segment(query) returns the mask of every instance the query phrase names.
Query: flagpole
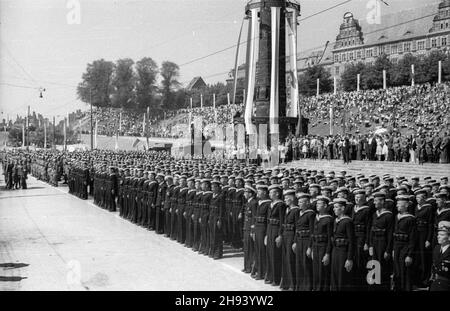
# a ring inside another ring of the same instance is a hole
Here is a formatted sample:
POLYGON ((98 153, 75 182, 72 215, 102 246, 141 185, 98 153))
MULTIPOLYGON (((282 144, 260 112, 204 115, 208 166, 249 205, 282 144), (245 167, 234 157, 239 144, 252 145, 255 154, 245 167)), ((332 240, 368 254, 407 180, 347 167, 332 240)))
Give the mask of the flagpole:
POLYGON ((64 118, 63 127, 64 125, 64 132, 63 130, 64 138, 64 151, 66 151, 67 147, 67 120, 68 119, 64 118))
MULTIPOLYGON (((147 151, 149 147, 149 139, 147 126, 146 124, 146 129, 145 133, 146 137, 147 151)), ((149 120, 150 107, 147 107, 147 120, 149 120)))
POLYGON ((215 119, 215 123, 217 124, 217 114, 215 102, 216 102, 216 97, 214 93, 213 95, 213 107, 215 119))

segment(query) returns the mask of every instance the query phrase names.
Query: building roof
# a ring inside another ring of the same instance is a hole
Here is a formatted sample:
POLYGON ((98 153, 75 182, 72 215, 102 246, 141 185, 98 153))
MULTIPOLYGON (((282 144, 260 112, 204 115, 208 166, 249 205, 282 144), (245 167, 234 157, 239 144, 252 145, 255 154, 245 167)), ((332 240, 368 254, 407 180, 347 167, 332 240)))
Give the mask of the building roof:
POLYGON ((188 91, 192 91, 190 90, 195 89, 201 88, 206 86, 206 84, 203 79, 199 76, 198 77, 194 77, 191 81, 186 87, 187 92, 188 91))
POLYGON ((320 62, 320 64, 326 65, 327 64, 331 62, 333 62, 332 48, 332 44, 330 42, 328 45, 324 44, 323 48, 314 51, 300 52, 297 57, 297 62, 298 70, 303 70, 314 65, 319 61, 322 54, 324 52, 324 54, 320 62))
POLYGON ((359 20, 363 35, 364 45, 373 45, 393 41, 406 39, 429 34, 433 24, 433 17, 438 14, 438 4, 437 3, 403 11, 381 16, 381 24, 370 24, 364 19, 359 20))

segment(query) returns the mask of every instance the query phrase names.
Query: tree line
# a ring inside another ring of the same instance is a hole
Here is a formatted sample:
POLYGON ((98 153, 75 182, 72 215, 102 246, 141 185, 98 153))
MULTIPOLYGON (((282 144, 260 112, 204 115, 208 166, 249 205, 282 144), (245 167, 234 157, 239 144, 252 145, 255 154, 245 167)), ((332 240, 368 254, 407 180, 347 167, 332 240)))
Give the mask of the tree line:
MULTIPOLYGON (((379 89, 383 87, 383 70, 386 70, 386 79, 388 87, 397 86, 410 85, 413 77, 411 65, 414 65, 414 83, 419 84, 430 82, 434 83, 438 81, 438 62, 442 61, 442 81, 450 81, 450 56, 441 51, 434 51, 427 55, 414 55, 409 53, 405 55, 398 61, 392 61, 384 54, 380 56, 372 63, 366 63, 360 62, 348 64, 341 76, 338 86, 338 90, 347 91, 353 91, 357 90, 357 75, 360 74, 360 90, 379 89)), ((303 95, 308 96, 312 96, 316 95, 317 87, 317 79, 320 79, 320 93, 328 93, 334 91, 333 79, 330 73, 321 65, 316 65, 306 69, 306 71, 299 76, 299 92, 303 95)))
POLYGON ((193 97, 193 106, 200 106, 200 93, 203 94, 203 105, 208 106, 212 105, 212 94, 216 94, 216 106, 227 102, 227 94, 230 90, 230 86, 220 83, 208 85, 203 89, 189 92, 182 88, 179 81, 180 69, 178 65, 169 61, 165 61, 159 66, 151 57, 145 57, 136 62, 128 58, 120 59, 115 62, 100 59, 89 63, 77 88, 77 94, 79 99, 96 107, 107 107, 128 109, 144 111, 148 108, 154 113, 162 112, 163 110, 185 108, 190 107, 190 97, 193 97))

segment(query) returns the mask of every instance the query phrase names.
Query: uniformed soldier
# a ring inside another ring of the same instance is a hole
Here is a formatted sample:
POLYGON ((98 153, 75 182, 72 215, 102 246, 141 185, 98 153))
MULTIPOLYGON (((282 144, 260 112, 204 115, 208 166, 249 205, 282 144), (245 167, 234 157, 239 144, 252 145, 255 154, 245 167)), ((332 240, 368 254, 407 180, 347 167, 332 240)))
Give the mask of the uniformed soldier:
POLYGON ((208 225, 209 225, 209 241, 210 243, 208 255, 215 259, 219 259, 223 257, 223 219, 225 215, 225 203, 222 196, 220 186, 221 184, 219 180, 215 180, 211 182, 212 186, 212 196, 210 201, 208 225))
POLYGON ((430 291, 443 291, 447 292, 450 291, 450 237, 449 239, 450 231, 450 221, 442 221, 438 224, 437 237, 438 245, 436 245, 433 251, 433 255, 432 274, 431 282, 430 291))
POLYGON ((170 211, 169 209, 170 215, 170 237, 173 241, 177 239, 177 223, 178 201, 178 195, 181 187, 180 186, 180 177, 177 173, 174 177, 174 186, 172 190, 170 201, 170 211))
POLYGON ((210 205, 213 194, 211 190, 211 180, 207 178, 202 180, 202 188, 203 192, 201 201, 200 206, 200 217, 199 221, 200 227, 200 247, 199 254, 209 255, 209 231, 208 222, 210 210, 210 205))
POLYGON ((354 290, 367 290, 368 283, 366 281, 367 270, 366 265, 369 259, 368 255, 369 243, 369 238, 371 226, 371 222, 373 214, 372 211, 367 204, 366 197, 366 191, 362 189, 355 189, 353 192, 355 200, 355 205, 353 209, 351 217, 352 216, 355 233, 355 252, 353 268, 353 275, 354 277, 352 282, 354 286, 354 290))
POLYGON ((233 202, 235 197, 236 187, 235 180, 235 176, 232 175, 228 177, 228 186, 225 201, 225 205, 226 213, 225 222, 227 227, 225 241, 229 243, 231 243, 233 239, 233 218, 232 220, 234 202, 233 202))
POLYGON ((187 181, 188 190, 186 198, 186 205, 185 210, 183 214, 186 224, 186 233, 185 246, 190 247, 194 246, 193 245, 193 231, 194 233, 193 226, 193 214, 194 210, 193 210, 195 198, 196 196, 195 181, 195 177, 191 176, 193 177, 188 178, 187 181))
POLYGON ((295 264, 296 266, 295 255, 293 245, 295 241, 295 226, 299 208, 296 204, 296 197, 295 190, 291 189, 286 189, 283 193, 286 210, 281 229, 282 243, 282 259, 281 280, 280 289, 293 291, 296 287, 295 280, 296 282, 296 277, 295 264))
POLYGON ((235 178, 236 186, 234 194, 232 210, 231 211, 232 231, 232 235, 231 244, 234 248, 238 249, 242 247, 242 237, 243 223, 242 221, 243 217, 243 213, 245 205, 244 188, 244 181, 242 177, 239 176, 235 178))
POLYGON ((173 182, 173 178, 170 174, 165 177, 166 184, 167 184, 164 208, 164 217, 165 221, 164 226, 164 232, 165 236, 170 237, 171 231, 171 213, 172 197, 175 186, 173 182))
POLYGON ((381 283, 370 285, 368 289, 381 290, 389 290, 391 285, 392 259, 391 257, 392 253, 393 241, 394 219, 393 213, 385 208, 385 201, 386 197, 385 193, 379 192, 374 194, 374 202, 376 210, 377 210, 373 215, 369 240, 369 255, 380 263, 381 275, 381 283))
POLYGON ((281 186, 277 184, 274 184, 269 187, 269 195, 272 202, 268 211, 268 216, 267 232, 265 240, 267 257, 267 266, 265 283, 275 286, 279 286, 281 278, 281 266, 282 254, 281 250, 282 238, 281 234, 282 230, 282 224, 284 221, 286 207, 285 203, 281 200, 282 194, 281 186))
POLYGON ((414 216, 408 213, 410 201, 409 200, 409 196, 401 195, 396 197, 398 213, 395 220, 393 248, 394 276, 393 274, 394 290, 399 291, 411 291, 413 283, 412 280, 412 265, 414 257, 416 240, 416 221, 414 216))
POLYGON ((438 224, 442 221, 450 221, 450 203, 446 202, 447 196, 445 193, 441 192, 435 195, 437 209, 434 218, 434 227, 435 227, 433 243, 434 246, 437 245, 437 238, 438 224))
POLYGON ((352 218, 346 215, 347 204, 347 200, 343 198, 337 198, 333 200, 335 218, 332 241, 333 241, 331 260, 331 269, 330 290, 335 291, 353 290, 353 271, 354 253, 355 245, 354 226, 352 218))
POLYGON ((158 183, 158 187, 155 205, 155 231, 159 234, 163 234, 164 232, 164 211, 165 201, 166 197, 167 185, 165 182, 165 178, 164 174, 160 173, 158 173, 156 177, 158 183))
POLYGON ((258 205, 255 216, 255 269, 256 269, 255 273, 254 278, 258 280, 264 280, 266 273, 266 247, 265 242, 267 230, 268 210, 270 209, 272 201, 269 199, 268 192, 268 185, 258 184, 256 190, 257 188, 257 193, 258 205))
MULTIPOLYGON (((297 291, 312 291, 312 261, 311 257, 312 247, 312 242, 311 238, 314 230, 314 225, 315 211, 310 208, 310 195, 306 193, 297 193, 297 195, 299 210, 295 222, 295 241, 293 248, 295 254, 296 288, 297 291)), ((322 200, 327 201, 324 203, 328 204, 329 200, 325 197, 318 196, 316 202, 322 200)))
POLYGON ((257 211, 258 203, 256 196, 256 189, 250 185, 246 185, 244 194, 246 199, 245 211, 244 212, 243 242, 244 262, 244 268, 242 271, 246 273, 252 273, 254 269, 255 261, 255 252, 254 245, 255 235, 254 231, 255 225, 255 216, 257 211))
POLYGON ((177 213, 176 217, 177 223, 176 221, 177 229, 177 241, 182 244, 186 243, 185 242, 186 236, 186 221, 184 213, 185 213, 187 196, 189 189, 187 186, 187 176, 183 174, 180 178, 180 187, 178 192, 177 201, 177 213))
MULTIPOLYGON (((110 198, 109 211, 114 212, 116 211, 116 206, 117 184, 117 176, 115 172, 115 168, 114 167, 110 167, 109 181, 110 187, 110 198)), ((83 196, 85 196, 86 194, 86 198, 87 200, 87 192, 84 187, 83 190, 83 196)), ((86 179, 87 176, 83 176, 84 182, 85 182, 83 186, 87 186, 86 179)))
POLYGON ((199 251, 200 249, 200 243, 201 233, 200 229, 201 207, 201 203, 203 195, 203 193, 201 179, 196 179, 195 182, 195 196, 193 204, 193 213, 192 217, 193 225, 193 239, 192 243, 193 247, 192 247, 194 251, 199 251))

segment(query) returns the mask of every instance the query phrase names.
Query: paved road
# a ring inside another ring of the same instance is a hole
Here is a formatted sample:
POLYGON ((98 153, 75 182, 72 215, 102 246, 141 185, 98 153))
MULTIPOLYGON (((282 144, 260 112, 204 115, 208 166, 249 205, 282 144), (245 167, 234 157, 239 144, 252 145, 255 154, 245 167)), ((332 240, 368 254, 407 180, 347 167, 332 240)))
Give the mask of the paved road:
POLYGON ((3 174, 0 177, 0 290, 203 290, 247 290, 254 291, 279 289, 255 280, 240 271, 243 260, 241 254, 226 253, 227 258, 216 260, 198 254, 176 242, 135 225, 119 217, 117 213, 111 213, 93 205, 91 201, 83 201, 67 193, 67 188, 54 188, 29 176, 29 190, 4 190, 3 174))

